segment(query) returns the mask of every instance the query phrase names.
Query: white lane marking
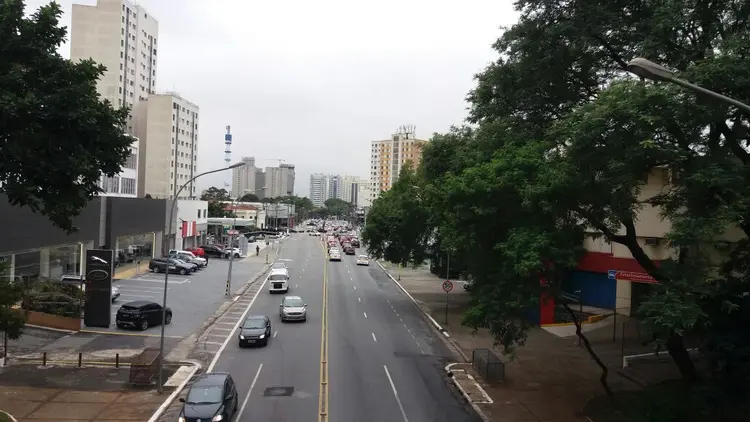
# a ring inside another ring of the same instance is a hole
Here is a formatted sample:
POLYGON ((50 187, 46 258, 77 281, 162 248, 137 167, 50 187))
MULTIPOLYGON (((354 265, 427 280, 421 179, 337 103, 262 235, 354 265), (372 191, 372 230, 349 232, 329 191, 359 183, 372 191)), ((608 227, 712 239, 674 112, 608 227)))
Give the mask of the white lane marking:
POLYGON ((219 342, 207 341, 203 341, 204 344, 208 344, 221 346, 224 343, 219 342))
POLYGON ((386 365, 383 365, 384 369, 389 382, 401 412, 404 422, 408 422, 408 418, 406 414, 403 406, 390 374, 388 370, 386 365))
POLYGON ((272 338, 276 338, 278 331, 277 329, 276 331, 274 331, 272 338))
POLYGON ((213 327, 212 326, 211 331, 231 331, 231 328, 213 327))
POLYGON ((358 302, 362 303, 361 302, 361 298, 359 297, 358 297, 358 302))
POLYGON ((367 315, 365 311, 364 316, 366 319, 367 317, 367 315))
POLYGON ((355 290, 358 288, 355 286, 353 286, 354 290, 355 290))
POLYGON ((374 333, 372 333, 372 337, 374 342, 378 342, 377 341, 376 337, 374 333))
POLYGON ((353 279, 354 278, 350 277, 350 281, 353 281, 353 279))
POLYGON ((260 364, 258 369, 252 382, 247 394, 244 399, 242 404, 235 418, 236 421, 240 421, 243 413, 247 405, 250 396, 253 390, 263 366, 263 364, 260 364))
POLYGON ((225 349, 230 340, 232 340, 234 332, 235 332, 244 320, 247 314, 257 298, 262 291, 267 281, 267 277, 262 283, 255 294, 250 303, 249 303, 241 317, 238 319, 229 335, 228 335, 210 363, 205 372, 211 372, 216 365, 221 355, 225 349))
POLYGON ((231 301, 236 302, 239 298, 241 296, 235 296, 233 300, 231 301))
POLYGON ((296 283, 295 288, 298 288, 300 286, 297 284, 296 283))

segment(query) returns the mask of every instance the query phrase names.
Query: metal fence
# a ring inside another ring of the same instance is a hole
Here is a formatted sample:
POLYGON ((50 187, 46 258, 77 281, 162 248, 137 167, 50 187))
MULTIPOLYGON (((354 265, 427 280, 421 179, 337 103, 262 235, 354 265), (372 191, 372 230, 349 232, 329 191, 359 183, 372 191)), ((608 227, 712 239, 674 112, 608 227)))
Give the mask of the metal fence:
POLYGON ((505 381, 505 364, 489 349, 473 349, 471 363, 474 368, 484 379, 487 383, 497 383, 505 381))

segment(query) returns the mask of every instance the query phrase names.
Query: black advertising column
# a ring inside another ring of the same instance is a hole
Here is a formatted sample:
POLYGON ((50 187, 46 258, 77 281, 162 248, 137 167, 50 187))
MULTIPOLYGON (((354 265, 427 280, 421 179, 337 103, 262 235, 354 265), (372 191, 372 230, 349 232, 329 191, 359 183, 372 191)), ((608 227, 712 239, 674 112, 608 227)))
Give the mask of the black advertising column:
POLYGON ((114 273, 114 254, 113 250, 102 249, 86 250, 85 298, 84 315, 84 324, 88 327, 109 327, 111 323, 111 295, 112 281, 114 273))

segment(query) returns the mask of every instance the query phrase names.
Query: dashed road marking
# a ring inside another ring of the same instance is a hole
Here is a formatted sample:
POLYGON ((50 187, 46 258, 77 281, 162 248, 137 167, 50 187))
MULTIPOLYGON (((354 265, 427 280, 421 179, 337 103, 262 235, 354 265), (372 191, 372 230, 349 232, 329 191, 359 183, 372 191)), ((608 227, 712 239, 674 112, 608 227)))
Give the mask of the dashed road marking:
POLYGON ((366 318, 368 318, 366 313, 365 311, 364 316, 366 318))
POLYGON ((374 333, 370 333, 372 334, 373 341, 376 342, 377 342, 377 339, 374 333))
POLYGON ((357 301, 361 303, 361 298, 360 297, 356 298, 359 300, 357 301))

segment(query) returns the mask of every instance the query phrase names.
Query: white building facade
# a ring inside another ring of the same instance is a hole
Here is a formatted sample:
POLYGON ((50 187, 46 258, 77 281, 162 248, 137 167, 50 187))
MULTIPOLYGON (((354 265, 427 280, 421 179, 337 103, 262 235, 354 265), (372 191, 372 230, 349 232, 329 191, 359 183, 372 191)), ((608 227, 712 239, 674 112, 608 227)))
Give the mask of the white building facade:
POLYGON ((328 176, 324 174, 320 173, 310 174, 310 182, 309 191, 310 199, 314 206, 318 207, 322 207, 324 203, 327 198, 328 186, 328 176))
POLYGON ((248 193, 255 193, 256 189, 256 174, 257 170, 254 157, 243 157, 242 160, 245 164, 244 166, 232 169, 232 182, 230 196, 235 199, 240 198, 248 193))
POLYGON ((138 168, 139 158, 139 151, 140 143, 137 137, 133 137, 134 140, 130 147, 130 153, 120 173, 112 177, 101 176, 99 184, 103 191, 102 195, 108 196, 125 197, 137 197, 138 168))
POLYGON ((291 164, 281 164, 277 167, 265 167, 265 187, 264 198, 274 198, 294 195, 295 166, 291 164))
MULTIPOLYGON (((139 196, 149 195, 154 198, 174 198, 180 188, 198 173, 197 160, 199 120, 199 107, 176 93, 169 92, 160 94, 152 94, 147 99, 140 101, 135 111, 137 132, 141 143, 139 154, 140 159, 138 191, 139 196)), ((190 199, 198 196, 194 182, 190 182, 179 194, 179 199, 190 199)))
POLYGON ((205 244, 207 232, 208 214, 207 216, 208 201, 192 200, 178 200, 176 205, 175 218, 172 224, 170 235, 167 240, 170 249, 174 249, 183 250, 189 248, 196 247, 205 244))

